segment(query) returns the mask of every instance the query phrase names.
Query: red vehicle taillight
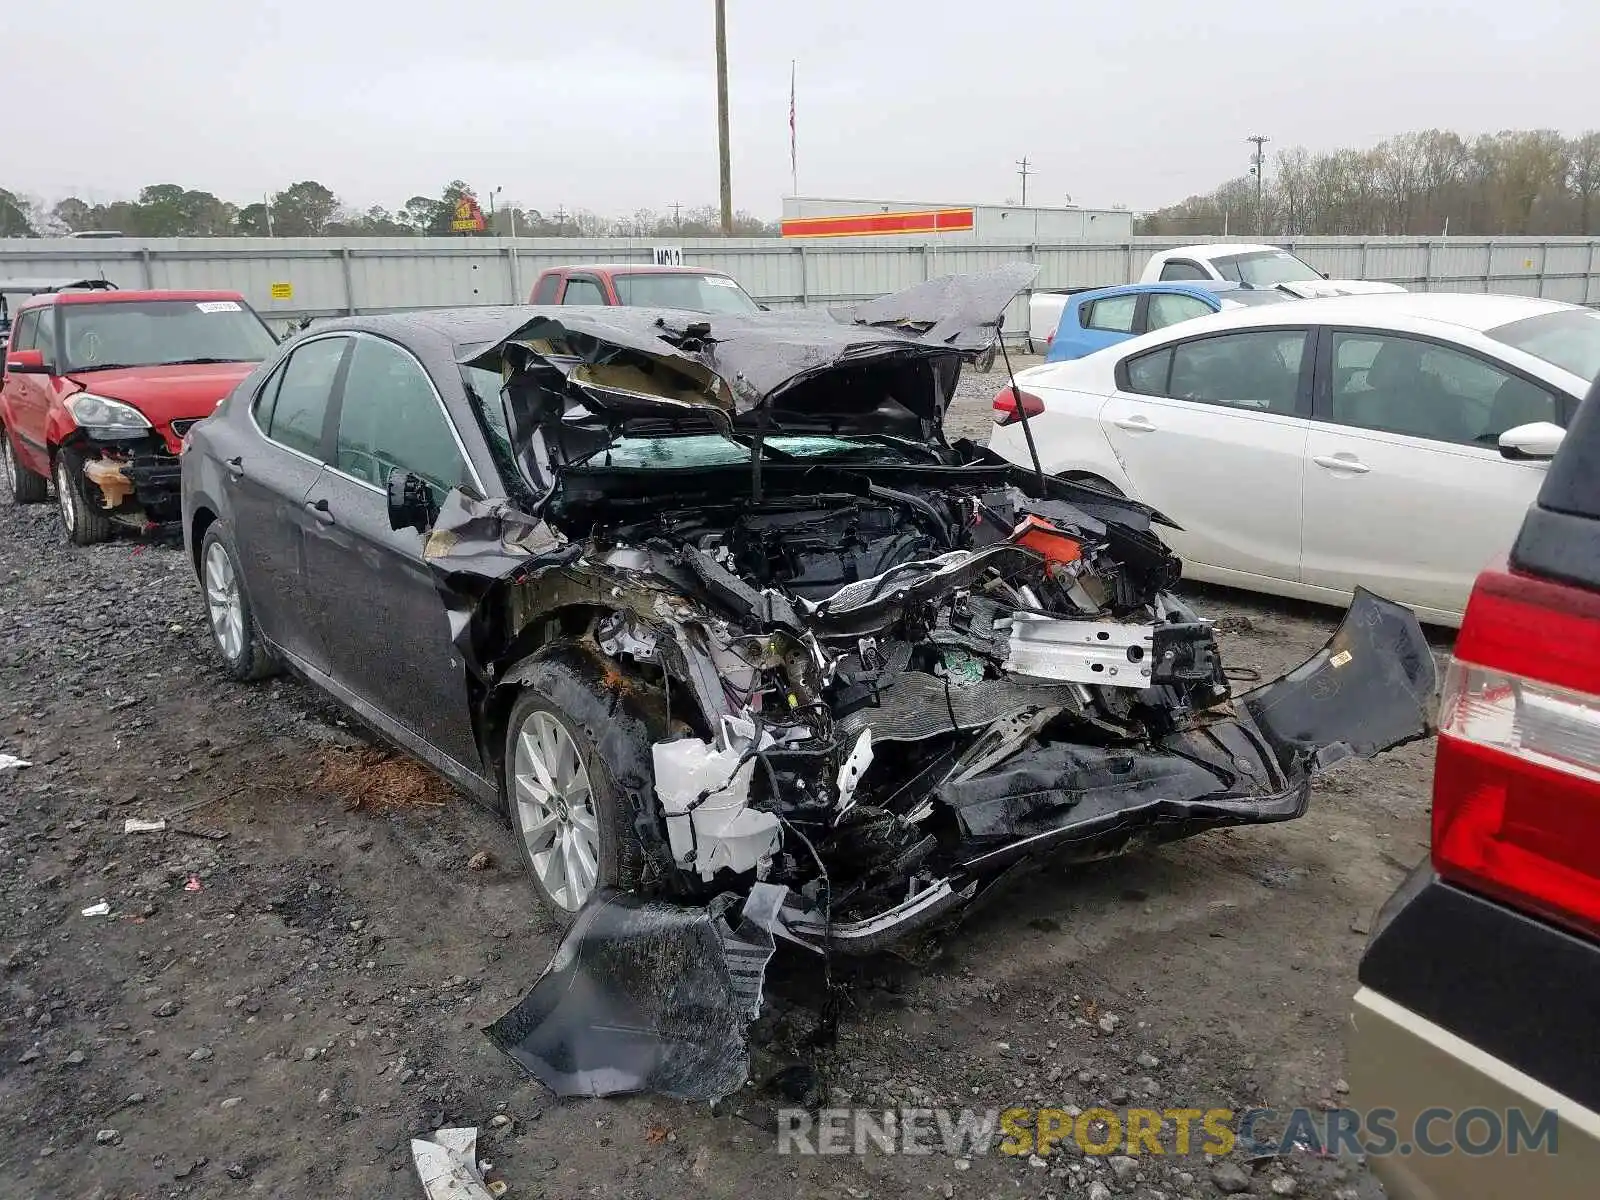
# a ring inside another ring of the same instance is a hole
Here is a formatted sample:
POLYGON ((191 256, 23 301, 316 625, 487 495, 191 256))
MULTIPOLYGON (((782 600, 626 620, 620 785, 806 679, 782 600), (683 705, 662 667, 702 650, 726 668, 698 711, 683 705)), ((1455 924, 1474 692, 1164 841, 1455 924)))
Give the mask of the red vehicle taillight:
POLYGON ((1433 799, 1432 859, 1440 876, 1593 935, 1600 934, 1600 594, 1502 570, 1488 570, 1478 577, 1442 692, 1433 799))
POLYGON ((1038 397, 1024 391, 1020 393, 1022 413, 1018 412, 1018 399, 1009 386, 998 393, 992 403, 994 423, 1002 426, 1020 422, 1024 414, 1030 419, 1042 414, 1045 407, 1043 401, 1038 397))

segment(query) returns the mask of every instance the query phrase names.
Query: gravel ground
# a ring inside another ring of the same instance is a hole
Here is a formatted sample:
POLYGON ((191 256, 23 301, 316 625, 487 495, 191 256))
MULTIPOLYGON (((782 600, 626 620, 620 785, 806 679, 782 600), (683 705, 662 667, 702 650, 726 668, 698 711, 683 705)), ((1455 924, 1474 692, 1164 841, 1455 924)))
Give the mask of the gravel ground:
MULTIPOLYGON (((533 906, 505 829, 480 808, 426 789, 398 807, 338 794, 321 767, 359 742, 336 713, 295 680, 234 686, 214 668, 193 575, 176 546, 127 538, 82 551, 63 543, 54 506, 14 507, 0 485, 0 750, 33 762, 0 775, 0 1196, 420 1196, 406 1141, 446 1123, 483 1126, 481 1153, 516 1196, 1144 1197, 1207 1197, 1227 1192, 1369 1199, 1380 1193, 1361 1165, 1296 1156, 1258 1163, 1190 1157, 798 1156, 777 1154, 774 1108, 787 1103, 763 1077, 716 1110, 652 1098, 556 1103, 488 1044, 480 1030, 513 1003, 549 960, 555 933, 533 906), (124 835, 123 820, 180 811, 184 832, 124 835), (80 915, 104 899, 109 916, 80 915)), ((1369 917, 1425 849, 1430 746, 1420 744, 1322 780, 1302 821, 1224 832, 1081 869, 1040 873, 971 917, 921 966, 875 961, 852 972, 837 1045, 820 1059, 831 1102, 863 1105, 1269 1107, 1337 1103, 1343 1081, 1341 1032, 1369 917)), ((1221 619, 1227 661, 1274 675, 1314 651, 1337 623, 1333 611, 1207 590, 1194 593, 1201 610, 1221 619)), ((984 435, 998 371, 966 383, 951 420, 956 431, 984 435)), ((770 990, 782 1011, 807 974, 778 963, 770 990)))

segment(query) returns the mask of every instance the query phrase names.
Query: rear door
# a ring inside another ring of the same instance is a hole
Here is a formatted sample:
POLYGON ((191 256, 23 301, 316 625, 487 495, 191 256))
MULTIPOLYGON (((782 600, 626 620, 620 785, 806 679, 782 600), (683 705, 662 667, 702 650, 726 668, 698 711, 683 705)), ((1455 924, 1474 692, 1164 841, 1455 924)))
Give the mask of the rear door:
POLYGON ((1136 331, 1141 299, 1137 292, 1091 299, 1068 305, 1051 346, 1048 361, 1062 361, 1074 359, 1126 340, 1136 331))
POLYGON ((1534 420, 1563 424, 1568 405, 1546 386, 1466 349, 1396 332, 1336 328, 1328 332, 1318 374, 1313 424, 1306 445, 1302 574, 1305 583, 1347 591, 1362 584, 1404 603, 1458 614, 1478 572, 1493 556, 1506 553, 1544 478, 1545 463, 1506 460, 1497 449, 1498 434, 1534 420))
MULTIPOLYGON (((390 472, 406 469, 427 481, 439 502, 453 488, 465 484, 483 494, 435 386, 420 362, 399 344, 368 334, 358 335, 339 399, 333 457, 306 499, 313 518, 305 537, 306 585, 331 656, 331 672, 335 682, 398 723, 432 749, 474 772, 483 772, 470 721, 465 666, 452 641, 446 610, 423 554, 424 536, 413 529, 390 529, 386 496, 390 472)), ((433 760, 446 774, 461 776, 448 762, 433 760)))
POLYGON ((1117 364, 1117 388, 1101 411, 1101 425, 1138 498, 1160 509, 1184 529, 1161 534, 1185 560, 1196 565, 1290 581, 1298 578, 1301 491, 1312 369, 1312 330, 1305 327, 1242 330, 1201 336, 1139 353, 1117 364))
POLYGON ((310 491, 324 469, 323 457, 330 433, 331 400, 347 364, 352 339, 336 333, 302 341, 252 398, 250 427, 243 443, 218 444, 226 474, 224 479, 244 581, 256 619, 268 638, 308 667, 325 673, 330 659, 304 585, 302 536, 313 517, 307 506, 310 491))
POLYGON ((597 278, 586 275, 569 275, 566 279, 560 302, 563 305, 605 306, 610 303, 602 284, 597 278))

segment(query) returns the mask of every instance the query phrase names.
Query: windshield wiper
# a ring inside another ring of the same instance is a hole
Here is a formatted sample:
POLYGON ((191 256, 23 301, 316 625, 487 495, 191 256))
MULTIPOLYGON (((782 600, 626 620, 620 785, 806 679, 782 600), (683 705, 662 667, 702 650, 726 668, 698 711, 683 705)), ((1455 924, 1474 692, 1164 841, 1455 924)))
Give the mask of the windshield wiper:
POLYGON ((72 374, 121 369, 132 369, 152 365, 150 364, 135 364, 112 362, 98 362, 89 364, 70 366, 65 373, 72 374))
POLYGON ((176 360, 154 365, 196 365, 225 364, 239 362, 257 362, 262 360, 257 359, 220 357, 195 357, 176 360))

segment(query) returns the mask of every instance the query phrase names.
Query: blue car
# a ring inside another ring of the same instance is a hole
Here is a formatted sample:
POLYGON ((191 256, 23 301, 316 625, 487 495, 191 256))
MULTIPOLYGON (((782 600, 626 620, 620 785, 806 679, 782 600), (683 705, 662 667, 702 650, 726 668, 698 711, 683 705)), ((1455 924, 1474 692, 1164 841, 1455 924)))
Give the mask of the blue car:
POLYGON ((1066 302, 1054 334, 1049 338, 1046 363, 1075 359, 1133 337, 1189 319, 1244 305, 1281 302, 1293 298, 1276 289, 1255 289, 1232 282, 1165 282, 1127 284, 1084 291, 1062 297, 1066 302))

